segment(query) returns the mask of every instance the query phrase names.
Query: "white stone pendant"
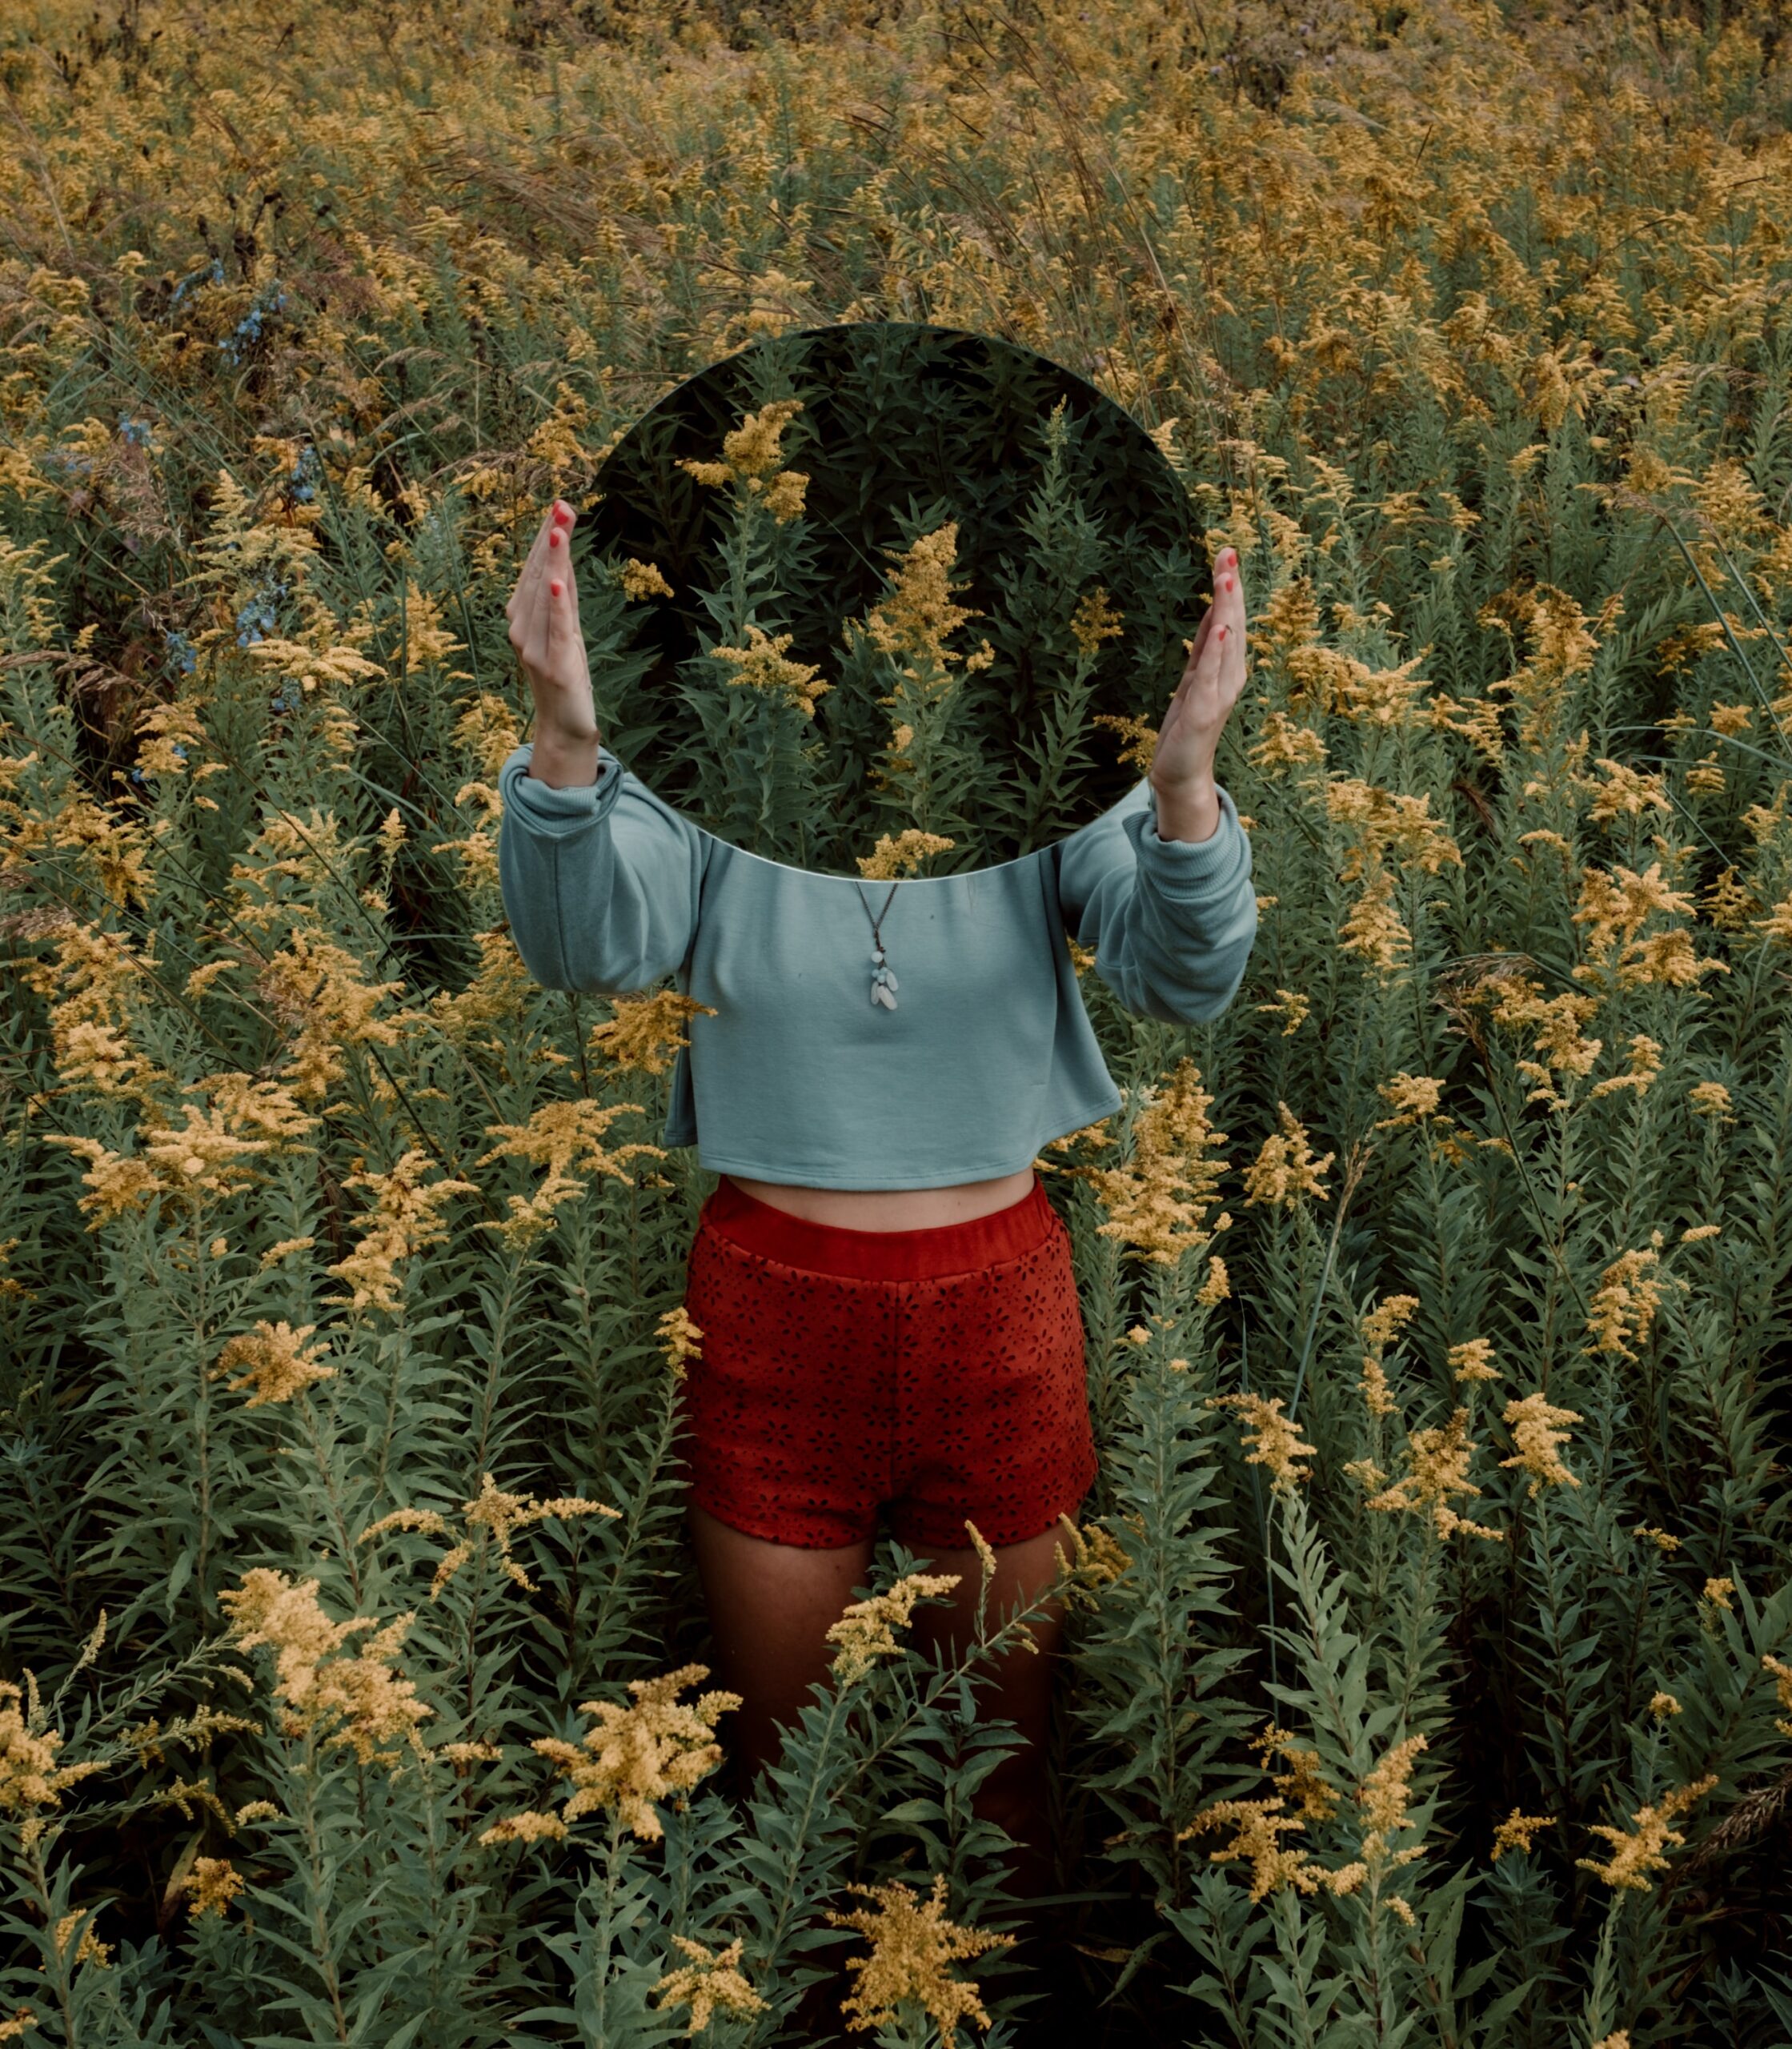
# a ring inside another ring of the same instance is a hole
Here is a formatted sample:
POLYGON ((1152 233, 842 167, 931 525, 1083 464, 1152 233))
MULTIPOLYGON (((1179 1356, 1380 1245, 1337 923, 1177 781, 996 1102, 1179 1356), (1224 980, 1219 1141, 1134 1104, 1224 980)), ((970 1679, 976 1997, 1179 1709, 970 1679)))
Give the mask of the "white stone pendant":
POLYGON ((880 947, 872 953, 873 972, 871 982, 871 1000, 875 1004, 892 1011, 897 1008, 896 993, 899 986, 896 976, 885 963, 885 957, 880 947))

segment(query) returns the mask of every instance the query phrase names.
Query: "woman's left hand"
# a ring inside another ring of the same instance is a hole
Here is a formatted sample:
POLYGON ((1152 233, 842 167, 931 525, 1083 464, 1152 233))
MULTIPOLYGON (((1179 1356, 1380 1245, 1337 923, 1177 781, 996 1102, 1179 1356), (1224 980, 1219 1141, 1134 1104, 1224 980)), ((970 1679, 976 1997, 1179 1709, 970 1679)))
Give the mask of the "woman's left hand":
POLYGON ((1201 841, 1211 836, 1219 824, 1220 813, 1214 765, 1220 734, 1243 688, 1246 676, 1246 614, 1237 552, 1229 546, 1217 558, 1214 599, 1189 648, 1189 662, 1162 721, 1149 775, 1155 799, 1158 835, 1162 839, 1201 841))

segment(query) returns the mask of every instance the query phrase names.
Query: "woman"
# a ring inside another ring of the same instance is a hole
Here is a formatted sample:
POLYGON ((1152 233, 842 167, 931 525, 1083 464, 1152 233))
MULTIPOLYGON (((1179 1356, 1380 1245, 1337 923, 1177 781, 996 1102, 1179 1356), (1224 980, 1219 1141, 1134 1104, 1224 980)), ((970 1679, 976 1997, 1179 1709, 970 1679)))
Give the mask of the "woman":
MULTIPOLYGON (((509 603, 510 634, 535 696, 535 737, 504 764, 500 864, 511 927, 526 964, 545 985, 620 995, 670 975, 713 1013, 693 1018, 667 1133, 722 1174, 692 1250, 687 1306, 704 1339, 686 1378, 692 1538, 714 1634, 717 1682, 744 1697, 732 1734, 748 1786, 828 1666, 826 1631, 868 1575, 879 1510, 927 1570, 961 1575, 953 1605, 917 1611, 917 1642, 966 1641, 980 1578, 967 1522, 995 1549, 992 1612, 1034 1599, 1056 1575, 1060 1514, 1076 1514, 1096 1470, 1068 1240, 1031 1164, 1040 1145, 1120 1106, 1081 1004, 1065 932, 1095 949, 1096 970, 1134 1012, 1185 1022, 1215 1016, 1236 993, 1257 929, 1249 840, 1214 772, 1217 742, 1245 679, 1245 608, 1235 551, 1220 554, 1214 598, 1163 720, 1148 784, 1056 846, 980 871, 872 886, 767 861, 709 835, 659 800, 600 744, 570 554, 573 511, 558 501, 543 521, 509 603)), ((1015 1887, 1036 1895, 1050 1883, 1043 1831, 1044 1743, 1060 1611, 1052 1603, 1032 1632, 1040 1654, 1009 1654, 988 1704, 1027 1739, 984 1784, 977 1807, 1023 1846, 1015 1887)))

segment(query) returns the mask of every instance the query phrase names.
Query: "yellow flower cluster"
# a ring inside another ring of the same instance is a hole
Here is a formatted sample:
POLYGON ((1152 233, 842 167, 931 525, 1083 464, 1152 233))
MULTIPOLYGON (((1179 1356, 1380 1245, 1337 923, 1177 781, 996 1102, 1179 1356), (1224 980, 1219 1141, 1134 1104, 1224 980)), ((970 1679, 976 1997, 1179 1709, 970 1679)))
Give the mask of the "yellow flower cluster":
POLYGON ((626 1163, 635 1157, 665 1158, 664 1149, 644 1141, 632 1141, 609 1150, 603 1142, 611 1125, 623 1116, 640 1114, 640 1104, 602 1105, 588 1097, 556 1099, 535 1113, 526 1125, 491 1125, 485 1134, 500 1141, 480 1157, 480 1165, 505 1157, 518 1158, 546 1169, 542 1182, 531 1197, 509 1196, 507 1220, 487 1226, 510 1244, 526 1245, 557 1228, 559 1205, 586 1192, 587 1183, 578 1176, 599 1174, 629 1183, 626 1163))
POLYGON ((254 1567, 218 1597, 231 1621, 231 1637, 244 1650, 267 1645, 275 1651, 275 1691, 284 1710, 283 1726, 290 1735, 321 1736, 327 1743, 349 1747, 361 1762, 397 1763, 399 1741, 422 1751, 416 1726, 433 1711, 418 1697, 414 1683, 392 1667, 415 1616, 405 1614, 381 1629, 370 1616, 333 1622, 323 1608, 315 1578, 293 1583, 283 1571, 254 1567), (351 1654, 345 1649, 349 1639, 370 1630, 376 1632, 351 1654))
POLYGON ((986 640, 976 652, 963 657, 946 644, 962 625, 981 613, 956 604, 954 594, 964 587, 950 580, 957 552, 958 523, 952 520, 918 538, 905 551, 890 551, 892 563, 884 595, 867 616, 864 630, 874 646, 903 663, 902 675, 931 696, 946 688, 950 669, 960 663, 970 672, 988 667, 995 656, 986 640))
POLYGON ((1284 1415, 1282 1398, 1237 1393, 1208 1398, 1209 1407, 1230 1407, 1239 1410, 1244 1419, 1242 1441, 1247 1449, 1246 1462, 1264 1466, 1271 1474, 1273 1492, 1288 1494, 1298 1482, 1309 1478, 1311 1468, 1297 1462, 1317 1454, 1317 1447, 1301 1440, 1293 1419, 1284 1415))
POLYGON ((681 459, 678 465, 706 487, 735 487, 743 495, 764 505, 777 523, 783 524, 804 513, 808 474, 782 468, 782 433, 803 407, 801 400, 786 399, 772 402, 744 415, 740 425, 724 435, 722 462, 681 459))
POLYGON ((359 1312, 370 1309, 395 1313, 403 1303, 399 1263, 446 1239, 448 1229, 439 1213, 456 1195, 479 1193, 475 1184, 447 1177, 432 1182, 424 1180, 435 1164, 431 1156, 419 1148, 407 1149, 388 1173, 361 1170, 344 1178, 343 1187, 371 1189, 375 1199, 360 1240, 347 1257, 325 1269, 350 1284, 350 1296, 326 1298, 359 1312))
POLYGON ((768 636, 755 622, 745 625, 746 646, 718 644, 709 651, 711 656, 733 671, 727 678, 730 684, 751 687, 779 700, 812 721, 816 700, 833 686, 820 676, 818 666, 792 660, 787 652, 795 636, 791 632, 768 636))
POLYGON ((611 999, 611 1018, 592 1029, 588 1042, 592 1050, 609 1058, 620 1072, 635 1071, 658 1077, 668 1070, 676 1053, 688 1044, 684 1027, 697 1015, 716 1015, 715 1009, 676 989, 669 988, 638 996, 619 996, 611 999))
POLYGON ((960 1583, 960 1575, 912 1574, 896 1580, 886 1592, 849 1605, 826 1632, 826 1640, 840 1646, 832 1660, 832 1672, 843 1688, 865 1678, 880 1658, 899 1654, 902 1648, 894 1632, 908 1626, 917 1601, 946 1595, 960 1583))
POLYGON ((1671 1790, 1659 1801, 1638 1807, 1627 1829, 1602 1824, 1591 1825, 1591 1833, 1604 1837, 1614 1847, 1607 1859, 1577 1859, 1577 1867, 1590 1871, 1615 1890, 1651 1891, 1651 1874, 1667 1868, 1666 1849, 1684 1843, 1684 1834, 1672 1825, 1718 1783, 1716 1774, 1709 1774, 1671 1790))
POLYGON ((1227 1134, 1213 1130, 1206 1118, 1213 1099, 1201 1088, 1200 1072, 1191 1060, 1184 1059, 1161 1085, 1146 1092, 1145 1105, 1133 1123, 1131 1158, 1114 1169, 1085 1167, 1068 1170, 1087 1180, 1107 1213, 1097 1234, 1116 1239, 1153 1263, 1173 1266, 1186 1252, 1203 1247, 1232 1221, 1225 1213, 1209 1222, 1227 1161, 1207 1157, 1211 1149, 1225 1144, 1227 1134))
POLYGON ((240 1370, 239 1377, 227 1382, 230 1393, 253 1389, 244 1406, 251 1409, 266 1405, 290 1402, 304 1387, 334 1376, 336 1368, 321 1363, 329 1351, 327 1344, 307 1345, 316 1326, 307 1324, 295 1330, 283 1319, 275 1322, 259 1319, 253 1333, 241 1334, 229 1340, 220 1353, 214 1370, 220 1375, 240 1370))
POLYGON ((1658 1229, 1652 1233, 1649 1247, 1625 1252, 1606 1269, 1594 1296, 1586 1327, 1594 1341, 1586 1351, 1614 1354, 1636 1361, 1660 1306, 1663 1281, 1654 1269, 1658 1267, 1665 1235, 1658 1229))
POLYGON ((1580 1486, 1580 1481, 1561 1461, 1559 1448, 1570 1442, 1570 1434, 1561 1425, 1584 1421, 1581 1413, 1551 1405, 1542 1391, 1508 1402, 1502 1417, 1510 1429, 1517 1449, 1514 1455, 1500 1462, 1502 1468, 1517 1468, 1531 1477, 1528 1495, 1534 1498, 1544 1485, 1580 1486))
POLYGON ((1284 1101, 1277 1101, 1279 1130, 1265 1139, 1255 1161, 1244 1172, 1247 1207, 1261 1203, 1273 1208, 1293 1208, 1303 1197, 1325 1201, 1329 1198, 1321 1177, 1336 1157, 1333 1153, 1317 1157, 1311 1149, 1307 1131, 1284 1101))
POLYGON ((896 836, 880 836, 871 855, 860 857, 858 865, 862 878, 876 880, 893 880, 902 875, 915 873, 931 856, 951 850, 956 843, 952 838, 911 827, 896 836))
POLYGON ((768 2003, 749 1984, 739 1968, 744 1941, 740 1938, 714 1953, 703 1944, 683 1935, 674 1935, 673 1943, 688 1961, 663 1975, 651 1990, 665 2008, 687 2004, 692 2008, 688 2034, 692 2035, 705 2031, 716 2011, 743 2017, 768 2011, 768 2003))
POLYGON ((553 1738, 537 1738, 531 1747, 556 1764, 574 1787, 556 1816, 523 1815, 499 1822, 480 1835, 481 1842, 552 1838, 586 1813, 609 1809, 639 1839, 657 1840, 664 1832, 653 1802, 683 1795, 722 1761, 722 1751, 713 1734, 719 1715, 741 1706, 740 1695, 713 1690, 688 1704, 676 1700, 679 1692, 708 1676, 708 1667, 694 1662, 657 1677, 628 1682, 631 1706, 595 1701, 581 1703, 578 1711, 595 1719, 578 1746, 553 1738))
POLYGON ((1014 1937, 956 1925, 945 1918, 947 1878, 936 1873, 930 1896, 924 1901, 903 1883, 847 1887, 872 1905, 844 1913, 830 1911, 826 1917, 832 1925, 853 1928, 865 1936, 871 1945, 869 1957, 848 1959, 846 1968, 856 1974, 856 1991, 841 2003, 853 2029, 866 2029, 897 2023, 901 2004, 912 2002, 922 2008, 938 2028, 942 2049, 954 2049, 956 2023, 968 2019, 986 2029, 990 2019, 974 1986, 950 1975, 950 1964, 1013 1943, 1014 1937))
MULTIPOLYGON (((594 1515, 617 1518, 620 1511, 599 1502, 579 1497, 555 1498, 544 1501, 497 1490, 491 1472, 481 1472, 479 1494, 461 1506, 461 1516, 470 1530, 487 1532, 497 1550, 501 1570, 522 1590, 535 1591, 534 1585, 511 1551, 511 1539, 515 1530, 550 1518, 572 1518, 594 1515)), ((393 1529, 402 1529, 443 1538, 450 1534, 446 1521, 438 1511, 407 1506, 394 1511, 363 1530, 359 1540, 363 1545, 375 1541, 393 1529)), ((432 1602, 473 1554, 473 1542, 464 1539, 454 1543, 439 1562, 429 1592, 432 1602)))
POLYGON ((1406 1449, 1409 1470, 1405 1475, 1367 1501, 1369 1510, 1386 1512, 1404 1510, 1430 1515, 1438 1538, 1444 1542, 1459 1533, 1492 1541, 1503 1541, 1504 1532, 1476 1523, 1457 1514, 1450 1505, 1453 1497, 1475 1498, 1483 1491, 1469 1478, 1469 1462, 1475 1447, 1468 1435, 1469 1418, 1468 1409, 1459 1406, 1443 1427, 1418 1429, 1409 1435, 1406 1449))

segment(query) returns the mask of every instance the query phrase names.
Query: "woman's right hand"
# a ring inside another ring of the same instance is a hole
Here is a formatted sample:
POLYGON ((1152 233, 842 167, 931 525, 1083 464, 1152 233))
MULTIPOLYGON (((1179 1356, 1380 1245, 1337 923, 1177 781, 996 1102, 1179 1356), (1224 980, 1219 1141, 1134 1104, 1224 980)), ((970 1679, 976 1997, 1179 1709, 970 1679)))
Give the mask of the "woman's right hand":
POLYGON ((535 712, 531 773, 553 788, 592 784, 598 779, 599 740, 569 547, 575 516, 571 506, 557 499, 542 523, 507 607, 510 640, 531 688, 535 712))

